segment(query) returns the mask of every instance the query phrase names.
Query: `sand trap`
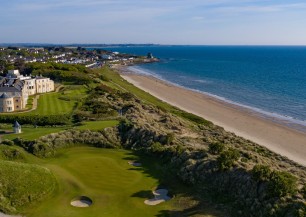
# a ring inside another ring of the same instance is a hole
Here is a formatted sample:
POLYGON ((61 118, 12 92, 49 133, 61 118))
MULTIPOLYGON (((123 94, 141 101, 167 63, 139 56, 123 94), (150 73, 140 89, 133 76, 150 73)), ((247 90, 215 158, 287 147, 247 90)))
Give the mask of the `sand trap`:
POLYGON ((0 217, 23 217, 19 215, 18 216, 14 215, 7 215, 1 212, 0 213, 0 217))
POLYGON ((71 205, 75 207, 79 207, 83 208, 88 207, 92 205, 92 201, 89 197, 83 196, 78 197, 75 198, 71 201, 71 205))
POLYGON ((154 198, 146 200, 143 202, 147 205, 156 205, 169 200, 171 199, 168 195, 168 190, 166 189, 158 189, 154 191, 153 192, 154 198))
POLYGON ((142 164, 138 162, 134 161, 130 161, 127 163, 133 166, 138 167, 142 166, 142 164))

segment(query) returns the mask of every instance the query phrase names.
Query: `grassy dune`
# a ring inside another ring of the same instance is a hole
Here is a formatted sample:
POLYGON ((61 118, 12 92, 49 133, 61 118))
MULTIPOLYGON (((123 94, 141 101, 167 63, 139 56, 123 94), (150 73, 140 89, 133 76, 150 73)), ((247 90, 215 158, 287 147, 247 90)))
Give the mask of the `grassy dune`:
POLYGON ((120 91, 124 91, 132 93, 138 97, 139 98, 148 103, 150 103, 163 108, 170 111, 174 108, 172 106, 168 104, 163 102, 155 97, 144 91, 134 86, 133 84, 129 83, 122 78, 118 73, 111 69, 107 67, 103 67, 102 69, 97 69, 97 71, 103 74, 109 81, 104 83, 109 86, 113 88, 119 89, 120 91))
POLYGON ((211 122, 204 119, 195 115, 184 111, 167 103, 138 88, 132 84, 123 79, 116 71, 111 69, 107 67, 104 67, 100 69, 96 69, 96 71, 100 73, 105 77, 106 77, 108 81, 104 81, 104 85, 105 84, 113 88, 120 90, 120 91, 129 92, 133 94, 138 98, 142 100, 145 103, 152 104, 163 110, 174 114, 178 116, 191 121, 195 123, 207 125, 211 125, 212 123, 211 122))
POLYGON ((0 211, 15 213, 21 211, 26 206, 32 204, 32 201, 38 201, 43 200, 47 196, 54 190, 56 183, 54 177, 51 172, 47 169, 37 165, 28 164, 19 162, 12 162, 8 161, 0 160, 0 181, 1 185, 0 200, 0 211))

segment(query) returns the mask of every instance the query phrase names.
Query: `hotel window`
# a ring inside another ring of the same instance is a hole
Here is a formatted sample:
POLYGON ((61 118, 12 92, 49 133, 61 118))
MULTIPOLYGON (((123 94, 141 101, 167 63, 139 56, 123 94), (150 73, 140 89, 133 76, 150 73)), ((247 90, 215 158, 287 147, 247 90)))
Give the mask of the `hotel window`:
POLYGON ((18 102, 18 99, 14 100, 17 102, 18 102))

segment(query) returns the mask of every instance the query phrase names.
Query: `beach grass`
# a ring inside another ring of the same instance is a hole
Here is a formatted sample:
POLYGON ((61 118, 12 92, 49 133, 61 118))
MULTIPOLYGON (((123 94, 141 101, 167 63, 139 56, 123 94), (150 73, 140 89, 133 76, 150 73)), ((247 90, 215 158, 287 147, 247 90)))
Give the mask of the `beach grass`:
POLYGON ((108 67, 103 67, 102 69, 98 69, 98 71, 106 77, 110 81, 108 82, 104 82, 111 87, 116 87, 114 88, 119 89, 122 91, 129 92, 133 94, 140 99, 147 103, 153 104, 166 110, 171 110, 172 106, 162 101, 146 92, 138 88, 132 84, 123 79, 115 70, 111 69, 108 67))
POLYGON ((209 125, 213 124, 209 121, 205 120, 205 119, 195 115, 182 110, 163 101, 153 96, 147 92, 144 91, 123 79, 119 74, 118 72, 105 66, 100 69, 96 69, 107 78, 108 82, 103 81, 103 82, 111 87, 116 87, 116 89, 120 89, 122 91, 129 92, 133 94, 138 98, 142 100, 143 100, 144 103, 152 104, 156 106, 160 109, 171 113, 198 124, 209 125))

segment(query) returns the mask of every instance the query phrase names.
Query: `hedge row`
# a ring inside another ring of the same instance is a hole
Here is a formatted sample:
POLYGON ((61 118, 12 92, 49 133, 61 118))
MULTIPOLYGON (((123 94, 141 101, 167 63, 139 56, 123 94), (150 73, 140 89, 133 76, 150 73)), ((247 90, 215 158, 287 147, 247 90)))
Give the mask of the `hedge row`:
POLYGON ((17 121, 21 124, 30 124, 39 126, 54 125, 65 125, 69 123, 70 121, 70 115, 66 114, 62 114, 64 115, 48 115, 44 116, 40 115, 36 116, 32 115, 0 115, 0 122, 3 123, 12 123, 12 124, 16 121, 17 121))

